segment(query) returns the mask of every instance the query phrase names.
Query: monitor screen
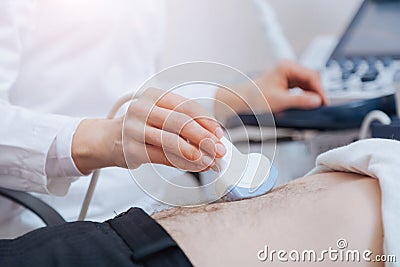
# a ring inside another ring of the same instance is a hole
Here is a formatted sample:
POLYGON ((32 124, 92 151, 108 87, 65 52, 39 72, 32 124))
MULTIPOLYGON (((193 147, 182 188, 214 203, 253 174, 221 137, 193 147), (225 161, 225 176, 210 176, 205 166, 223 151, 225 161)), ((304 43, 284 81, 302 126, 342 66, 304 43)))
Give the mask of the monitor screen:
POLYGON ((334 54, 337 56, 393 56, 400 55, 400 0, 366 0, 362 7, 346 32, 338 46, 334 54))

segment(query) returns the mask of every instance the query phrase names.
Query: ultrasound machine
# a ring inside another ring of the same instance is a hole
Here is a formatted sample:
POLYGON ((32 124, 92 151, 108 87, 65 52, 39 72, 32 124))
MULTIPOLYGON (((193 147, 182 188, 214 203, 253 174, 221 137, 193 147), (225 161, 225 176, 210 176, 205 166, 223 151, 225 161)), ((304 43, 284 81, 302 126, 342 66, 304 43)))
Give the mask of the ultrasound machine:
POLYGON ((331 100, 335 102, 346 102, 354 100, 369 99, 390 95, 394 93, 393 88, 393 79, 396 72, 400 71, 400 1, 396 0, 368 0, 363 2, 357 13, 348 27, 326 64, 326 68, 322 72, 327 92, 331 100))
MULTIPOLYGON (((355 129, 360 127, 363 119, 371 110, 381 110, 390 116, 396 114, 396 107, 394 99, 394 84, 399 83, 400 78, 400 0, 364 0, 323 67, 319 69, 330 104, 326 106, 311 110, 300 110, 294 109, 274 114, 276 127, 280 128, 326 130, 332 130, 355 129)), ((228 126, 234 127, 242 123, 249 126, 273 126, 273 122, 265 115, 240 115, 240 121, 236 118, 228 122, 228 126)))

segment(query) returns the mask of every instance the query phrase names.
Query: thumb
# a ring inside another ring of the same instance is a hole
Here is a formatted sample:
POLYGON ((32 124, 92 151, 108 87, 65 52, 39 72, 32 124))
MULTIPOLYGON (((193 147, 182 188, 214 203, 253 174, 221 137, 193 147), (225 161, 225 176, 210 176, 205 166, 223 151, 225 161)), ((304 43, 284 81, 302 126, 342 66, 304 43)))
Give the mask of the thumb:
POLYGON ((288 95, 287 100, 287 108, 288 108, 311 109, 320 107, 322 105, 323 101, 320 95, 317 94, 312 92, 301 92, 303 93, 299 94, 288 95))

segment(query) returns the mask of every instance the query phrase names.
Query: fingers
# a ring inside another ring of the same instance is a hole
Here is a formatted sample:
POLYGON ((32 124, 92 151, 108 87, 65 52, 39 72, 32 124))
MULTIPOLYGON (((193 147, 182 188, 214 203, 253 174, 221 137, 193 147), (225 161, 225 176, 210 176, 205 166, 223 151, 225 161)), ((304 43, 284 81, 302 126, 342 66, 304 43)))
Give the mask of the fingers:
POLYGON ((177 168, 184 170, 193 172, 197 172, 202 171, 205 167, 202 165, 192 161, 186 160, 181 157, 177 156, 173 154, 166 153, 159 147, 154 146, 150 145, 146 145, 145 148, 147 158, 144 158, 143 161, 150 163, 161 164, 177 168))
POLYGON ((201 171, 214 166, 216 157, 222 157, 226 152, 225 148, 219 139, 223 137, 223 131, 217 122, 212 118, 208 112, 197 103, 179 95, 167 92, 157 89, 150 88, 137 98, 137 100, 131 103, 127 112, 124 123, 125 139, 124 143, 129 147, 128 151, 130 166, 137 167, 146 162, 157 163, 189 170, 201 171), (134 147, 139 150, 130 149, 134 147), (147 152, 152 154, 146 156, 147 152))
MULTIPOLYGON (((165 131, 179 135, 192 144, 196 145, 206 152, 212 157, 222 157, 226 152, 225 148, 218 138, 212 133, 206 129, 195 119, 183 113, 178 112, 160 107, 152 103, 153 99, 149 99, 145 98, 131 104, 129 112, 131 118, 136 118, 140 121, 146 122, 139 124, 143 126, 147 124, 159 129, 165 131)), ((136 133, 136 135, 141 135, 141 133, 136 133)), ((137 121, 135 126, 139 125, 137 121)))
POLYGON ((305 91, 301 94, 292 94, 288 93, 288 94, 285 98, 286 108, 293 108, 308 109, 317 108, 321 106, 322 105, 322 101, 321 97, 317 94, 312 92, 305 91))
POLYGON ((135 157, 142 156, 147 152, 142 150, 148 145, 150 145, 159 148, 163 154, 173 155, 181 159, 185 162, 188 161, 197 166, 202 166, 203 169, 213 166, 215 164, 214 160, 215 150, 212 155, 206 153, 203 153, 202 144, 198 147, 188 143, 185 139, 176 134, 161 130, 145 124, 138 120, 130 120, 125 123, 126 135, 125 143, 132 144, 136 147, 136 152, 135 149, 127 150, 132 152, 135 157), (138 148, 139 145, 143 146, 138 148))
POLYGON ((180 95, 169 92, 168 93, 162 90, 158 89, 151 88, 145 91, 155 102, 157 106, 174 111, 185 114, 194 119, 203 127, 207 130, 214 134, 216 137, 221 138, 223 137, 223 132, 219 124, 212 117, 210 113, 199 104, 193 100, 190 100, 180 95))
POLYGON ((185 114, 176 112, 155 106, 151 112, 148 118, 149 124, 157 128, 173 133, 180 135, 183 139, 188 140, 193 144, 199 147, 213 157, 217 153, 217 157, 221 157, 226 153, 225 149, 222 144, 218 145, 220 142, 218 138, 213 134, 204 128, 195 120, 185 114))
POLYGON ((139 166, 144 163, 149 163, 160 164, 177 168, 188 171, 195 172, 199 172, 208 168, 193 161, 186 160, 173 154, 167 153, 160 147, 155 146, 146 144, 134 143, 133 146, 131 142, 130 151, 130 155, 136 154, 130 158, 126 159, 130 161, 129 168, 135 168, 139 166), (142 153, 137 153, 139 151, 142 153), (135 161, 137 163, 135 166, 135 161))
POLYGON ((326 105, 328 104, 328 100, 323 90, 321 81, 319 73, 309 69, 297 63, 289 61, 283 61, 278 67, 278 71, 284 72, 287 78, 289 88, 298 87, 304 90, 314 92, 321 98, 321 104, 326 105))

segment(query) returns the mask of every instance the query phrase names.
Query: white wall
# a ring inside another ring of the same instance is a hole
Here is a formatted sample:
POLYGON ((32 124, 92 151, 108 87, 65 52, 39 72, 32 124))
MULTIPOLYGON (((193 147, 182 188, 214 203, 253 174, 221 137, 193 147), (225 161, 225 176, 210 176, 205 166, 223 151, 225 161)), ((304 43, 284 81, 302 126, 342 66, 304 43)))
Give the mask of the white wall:
POLYGON ((362 0, 277 0, 268 0, 270 4, 274 7, 285 32, 295 48, 297 53, 301 53, 306 48, 308 44, 315 36, 327 34, 340 36, 352 17, 354 13, 362 2, 362 0))
MULTIPOLYGON (((162 68, 178 63, 195 60, 206 60, 215 61, 227 64, 246 72, 263 69, 273 64, 273 57, 264 38, 259 21, 255 15, 257 11, 255 6, 251 0, 167 0, 167 27, 165 48, 161 62, 162 68)), ((285 33, 297 54, 301 54, 313 38, 318 35, 325 34, 339 35, 362 0, 268 0, 275 10, 285 33)))

